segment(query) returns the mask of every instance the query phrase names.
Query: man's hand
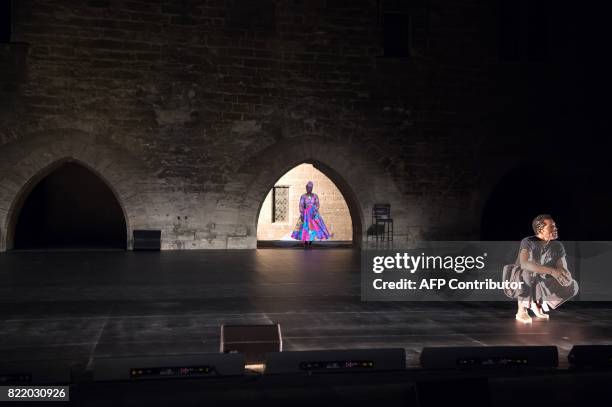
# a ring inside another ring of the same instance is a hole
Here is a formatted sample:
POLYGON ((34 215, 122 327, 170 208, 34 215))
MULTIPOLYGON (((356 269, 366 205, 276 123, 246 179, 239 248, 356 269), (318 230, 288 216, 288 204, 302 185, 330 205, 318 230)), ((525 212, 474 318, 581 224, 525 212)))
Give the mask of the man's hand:
POLYGON ((554 268, 551 274, 562 286, 568 286, 571 284, 572 280, 571 274, 566 270, 562 268, 554 268))

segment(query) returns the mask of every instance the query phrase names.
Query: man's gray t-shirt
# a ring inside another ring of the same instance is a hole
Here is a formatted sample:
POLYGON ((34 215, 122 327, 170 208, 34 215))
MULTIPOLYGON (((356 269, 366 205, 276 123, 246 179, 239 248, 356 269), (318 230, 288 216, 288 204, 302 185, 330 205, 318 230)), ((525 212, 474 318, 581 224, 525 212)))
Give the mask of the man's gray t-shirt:
MULTIPOLYGON (((573 278, 567 286, 562 286, 553 276, 523 270, 522 278, 529 288, 518 297, 519 301, 534 301, 555 309, 578 293, 578 284, 573 278)), ((542 240, 535 236, 529 236, 521 241, 520 248, 528 250, 529 254, 529 260, 541 265, 548 267, 556 267, 557 261, 565 256, 566 252, 562 243, 556 240, 550 241, 544 246, 542 240)))
POLYGON ((520 245, 520 249, 527 249, 530 255, 529 260, 548 267, 556 267, 557 261, 565 256, 566 252, 564 246, 560 241, 554 240, 543 246, 542 242, 545 242, 536 236, 530 236, 523 239, 520 245))

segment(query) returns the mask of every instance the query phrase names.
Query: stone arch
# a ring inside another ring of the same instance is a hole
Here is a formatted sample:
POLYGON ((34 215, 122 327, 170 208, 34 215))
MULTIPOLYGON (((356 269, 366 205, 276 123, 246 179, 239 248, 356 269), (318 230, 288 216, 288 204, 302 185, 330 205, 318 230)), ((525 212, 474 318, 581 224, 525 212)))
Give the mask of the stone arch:
MULTIPOLYGON (((336 186, 340 191, 347 205, 352 224, 352 241, 356 243, 360 242, 364 220, 360 208, 359 201, 350 185, 345 181, 341 175, 328 165, 317 160, 311 159, 291 165, 274 180, 269 187, 268 191, 272 188, 280 177, 292 169, 302 164, 311 164, 329 178, 336 186)), ((262 198, 257 210, 257 218, 258 220, 264 202, 262 198)), ((257 220, 254 231, 257 232, 257 220)))
POLYGON ((117 192, 110 183, 93 168, 86 163, 71 157, 66 157, 52 163, 37 173, 25 184, 12 205, 7 222, 7 251, 15 247, 16 235, 18 220, 22 217, 21 213, 24 205, 30 196, 35 187, 46 178, 61 168, 64 164, 73 163, 78 165, 86 169, 97 177, 110 191, 121 210, 123 221, 125 224, 124 237, 126 246, 122 247, 127 249, 127 242, 129 239, 127 215, 124 206, 121 202, 117 192))
POLYGON ((141 224, 146 217, 147 198, 138 192, 138 184, 146 180, 147 172, 138 159, 116 144, 99 140, 94 136, 75 130, 56 130, 27 136, 21 141, 6 145, 0 151, 0 252, 12 248, 15 223, 23 203, 36 184, 58 167, 67 162, 75 162, 85 167, 101 179, 114 194, 123 212, 126 225, 126 241, 131 249, 131 234, 136 224, 141 224))
POLYGON ((345 143, 327 140, 314 136, 295 139, 284 139, 262 150, 244 164, 234 176, 234 181, 226 187, 227 197, 218 204, 223 210, 233 209, 237 215, 237 222, 247 226, 247 247, 256 248, 257 222, 262 204, 267 194, 279 177, 301 163, 310 163, 327 175, 338 187, 346 200, 353 222, 354 245, 360 246, 365 240, 371 217, 371 210, 374 203, 391 203, 397 239, 407 238, 409 225, 418 222, 414 216, 418 211, 401 194, 389 174, 362 150, 345 143))

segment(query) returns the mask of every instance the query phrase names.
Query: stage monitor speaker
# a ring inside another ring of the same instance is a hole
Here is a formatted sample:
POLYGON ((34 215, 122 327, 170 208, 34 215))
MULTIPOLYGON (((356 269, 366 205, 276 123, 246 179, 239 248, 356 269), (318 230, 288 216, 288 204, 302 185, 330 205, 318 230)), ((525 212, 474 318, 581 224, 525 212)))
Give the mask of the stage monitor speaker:
POLYGON ((220 351, 223 353, 232 353, 237 352, 245 354, 246 364, 261 364, 265 359, 265 354, 269 352, 282 352, 282 338, 280 324, 270 324, 268 325, 222 325, 220 335, 220 351))
POLYGON ((133 250, 137 251, 142 250, 157 251, 161 250, 161 230, 133 230, 133 250))
POLYGON ((244 375, 244 355, 238 354, 226 354, 211 353, 207 354, 171 355, 97 358, 94 362, 94 381, 103 381, 134 380, 153 379, 172 379, 203 377, 228 376, 237 376, 244 375))
POLYGON ((429 347, 423 348, 420 358, 421 367, 428 369, 460 369, 511 368, 533 368, 550 369, 558 367, 558 349, 554 346, 483 346, 481 347, 429 347))
POLYGON ((404 348, 383 348, 379 349, 353 349, 276 352, 266 354, 265 374, 308 373, 359 372, 388 371, 398 371, 406 369, 406 356, 404 348))
POLYGON ((612 369, 612 345, 574 345, 569 354, 568 355, 568 361, 571 368, 588 369, 612 369))
POLYGON ((74 361, 66 360, 42 360, 40 361, 6 362, 0 362, 0 384, 26 384, 65 383, 70 383, 71 379, 71 365, 74 361))

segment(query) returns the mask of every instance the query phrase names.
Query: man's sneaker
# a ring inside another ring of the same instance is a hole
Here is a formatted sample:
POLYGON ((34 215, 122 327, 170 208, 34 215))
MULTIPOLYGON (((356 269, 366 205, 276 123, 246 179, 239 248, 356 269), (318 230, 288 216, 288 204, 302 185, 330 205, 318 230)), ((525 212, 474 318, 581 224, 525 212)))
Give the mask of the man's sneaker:
POLYGON ((533 313, 534 313, 535 317, 542 319, 548 320, 549 319, 549 315, 543 312, 544 311, 540 308, 534 303, 532 303, 530 308, 533 313))
POLYGON ((517 312, 516 316, 515 317, 516 320, 522 322, 526 324, 528 323, 532 323, 532 319, 529 315, 527 311, 524 309, 521 311, 517 312))

